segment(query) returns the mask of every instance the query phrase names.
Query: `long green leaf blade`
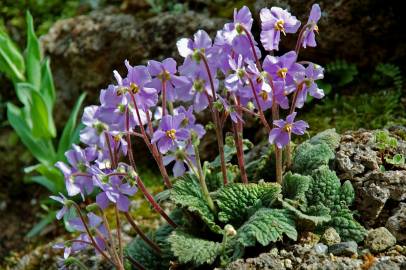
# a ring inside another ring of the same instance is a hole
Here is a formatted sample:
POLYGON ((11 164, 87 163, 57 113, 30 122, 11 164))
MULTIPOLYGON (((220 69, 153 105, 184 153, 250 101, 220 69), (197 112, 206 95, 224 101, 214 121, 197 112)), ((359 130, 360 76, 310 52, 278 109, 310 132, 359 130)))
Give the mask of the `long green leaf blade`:
POLYGON ((50 157, 52 157, 51 152, 46 145, 43 140, 39 140, 33 137, 30 129, 24 120, 21 109, 20 109, 11 103, 7 103, 7 117, 9 122, 16 132, 17 134, 24 144, 29 150, 34 157, 43 164, 54 165, 50 163, 50 157))
POLYGON ((32 132, 35 138, 44 138, 48 139, 56 137, 56 129, 54 123, 52 114, 48 111, 47 106, 45 102, 43 97, 41 96, 39 92, 33 91, 31 93, 32 99, 32 103, 30 109, 31 116, 32 120, 32 132))
POLYGON ((47 105, 48 111, 52 112, 53 106, 55 102, 55 88, 52 74, 50 66, 50 61, 48 58, 42 63, 41 72, 41 84, 40 91, 47 105))
POLYGON ((72 111, 68 121, 65 125, 65 127, 62 133, 58 146, 58 151, 57 149, 58 156, 61 160, 64 159, 64 153, 69 149, 72 144, 73 143, 77 142, 79 138, 79 133, 75 129, 79 112, 84 100, 86 96, 86 93, 83 93, 79 98, 76 103, 72 111))
POLYGON ((26 17, 27 29, 27 40, 26 63, 26 70, 28 82, 32 83, 36 89, 40 89, 41 77, 41 54, 40 45, 37 37, 34 30, 33 19, 30 13, 27 11, 26 17))
POLYGON ((24 59, 21 53, 16 45, 12 41, 8 35, 2 30, 0 28, 0 72, 4 72, 14 83, 26 80, 25 79, 24 73, 25 69, 24 59))

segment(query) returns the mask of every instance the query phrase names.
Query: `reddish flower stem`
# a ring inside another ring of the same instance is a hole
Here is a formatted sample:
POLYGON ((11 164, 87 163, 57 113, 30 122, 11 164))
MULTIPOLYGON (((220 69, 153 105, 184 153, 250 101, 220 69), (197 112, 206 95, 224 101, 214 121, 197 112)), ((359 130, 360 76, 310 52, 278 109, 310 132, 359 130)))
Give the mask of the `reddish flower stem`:
MULTIPOLYGON (((209 97, 208 93, 207 96, 209 101, 210 107, 210 108, 212 112, 213 121, 215 125, 215 129, 217 140, 220 158, 222 175, 223 177, 223 185, 227 185, 228 181, 227 176, 227 172, 225 159, 224 152, 224 146, 222 130, 221 126, 219 113, 217 109, 211 104, 210 103, 213 102, 209 97)), ((214 82, 212 77, 210 68, 209 66, 205 55, 201 53, 201 57, 203 61, 205 68, 209 78, 212 93, 214 102, 217 100, 216 93, 214 85, 214 82)))
POLYGON ((257 94, 255 90, 254 85, 252 80, 248 75, 247 77, 248 79, 257 105, 260 118, 261 121, 269 133, 271 130, 271 128, 266 119, 260 104, 259 101, 257 94))
POLYGON ((167 104, 166 99, 166 82, 165 75, 165 71, 164 69, 163 74, 164 74, 162 80, 162 115, 165 116, 166 114, 166 108, 167 104))
POLYGON ((74 206, 78 213, 79 217, 84 225, 86 232, 88 235, 92 244, 99 253, 108 261, 120 269, 114 261, 112 261, 112 259, 108 257, 108 255, 99 247, 90 231, 90 230, 82 214, 79 206, 74 202, 73 201, 73 206, 74 206))
POLYGON ((125 258, 129 260, 130 262, 136 269, 141 270, 146 270, 146 268, 145 268, 139 263, 134 259, 133 258, 129 256, 125 256, 125 258))
POLYGON ((239 26, 241 26, 249 41, 251 49, 252 49, 253 55, 256 62, 256 63, 258 70, 262 71, 262 67, 259 61, 259 59, 256 52, 254 42, 252 38, 251 34, 246 28, 241 25, 239 26))
POLYGON ((131 215, 127 212, 124 213, 124 214, 126 218, 132 227, 135 231, 140 237, 143 241, 147 243, 157 254, 161 254, 161 250, 159 246, 153 241, 146 236, 144 232, 140 229, 133 219, 131 215))
MULTIPOLYGON (((177 226, 169 217, 155 200, 151 194, 149 193, 140 177, 135 177, 135 178, 137 185, 141 190, 145 197, 151 205, 169 224, 175 228, 177 226)), ((130 163, 135 171, 136 167, 132 151, 132 145, 129 131, 129 125, 126 126, 127 132, 128 153, 128 155, 130 162, 130 163)), ((128 109, 126 115, 128 119, 128 109)))
MULTIPOLYGON (((239 118, 237 123, 232 122, 234 139, 237 151, 237 159, 240 170, 241 179, 243 183, 247 184, 248 182, 247 176, 245 168, 244 154, 243 147, 242 133, 243 131, 242 121, 239 118)), ((234 95, 234 101, 236 104, 237 108, 237 112, 240 117, 242 117, 242 113, 241 106, 239 100, 234 95)))
MULTIPOLYGON (((170 180, 165 167, 163 164, 162 159, 156 146, 156 145, 151 143, 147 133, 142 123, 140 114, 134 95, 130 91, 130 94, 133 104, 135 108, 140 127, 141 133, 143 136, 144 141, 151 153, 155 160, 157 164, 164 181, 164 183, 167 188, 171 188, 172 184, 170 180)), ((148 128, 152 131, 151 136, 153 132, 152 126, 152 122, 147 111, 148 123, 148 128)))

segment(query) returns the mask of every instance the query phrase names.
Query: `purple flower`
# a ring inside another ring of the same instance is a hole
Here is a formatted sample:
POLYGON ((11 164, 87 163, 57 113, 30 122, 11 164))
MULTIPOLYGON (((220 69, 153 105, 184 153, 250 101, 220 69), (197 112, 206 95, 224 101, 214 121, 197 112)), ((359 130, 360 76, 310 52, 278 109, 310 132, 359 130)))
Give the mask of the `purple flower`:
POLYGON ((50 198, 62 204, 64 206, 57 212, 56 217, 58 220, 62 219, 66 213, 67 213, 69 209, 68 204, 68 200, 62 193, 58 193, 61 195, 57 196, 50 196, 50 198))
POLYGON ((246 74, 244 62, 242 55, 238 55, 238 57, 237 61, 230 56, 229 59, 229 65, 231 69, 233 72, 226 77, 225 81, 225 85, 227 88, 233 92, 237 92, 238 90, 244 86, 246 79, 246 74))
POLYGON ((182 147, 180 147, 174 151, 169 152, 168 154, 163 157, 163 162, 165 166, 166 166, 172 162, 175 161, 175 163, 172 169, 174 176, 177 177, 181 176, 185 173, 186 169, 185 163, 189 168, 188 158, 194 165, 195 163, 194 151, 191 144, 187 145, 182 147))
MULTIPOLYGON (((226 113, 230 116, 231 120, 235 123, 238 123, 239 121, 244 123, 244 122, 240 114, 239 115, 235 109, 235 107, 230 105, 227 100, 219 96, 219 100, 221 103, 226 113)), ((244 89, 248 92, 250 90, 246 89, 244 89)))
POLYGON ((274 122, 275 128, 274 126, 269 135, 269 143, 274 144, 280 149, 289 143, 291 139, 291 133, 298 135, 303 135, 309 126, 305 121, 301 120, 294 122, 294 119, 297 113, 295 112, 287 116, 286 120, 275 120, 274 122))
POLYGON ((185 117, 184 113, 172 116, 170 115, 165 115, 161 120, 159 128, 154 133, 151 142, 153 143, 157 143, 160 152, 164 154, 176 145, 177 142, 187 140, 189 137, 189 133, 187 129, 180 127, 185 117))
POLYGON ((107 208, 110 202, 116 204, 119 210, 124 212, 128 211, 130 205, 130 201, 127 197, 134 195, 137 190, 136 186, 132 186, 128 183, 123 183, 121 177, 117 176, 108 176, 99 169, 97 168, 93 168, 93 179, 94 185, 100 188, 102 192, 96 196, 96 203, 103 209, 107 208))
POLYGON ((324 69, 320 66, 316 64, 310 63, 306 68, 304 73, 300 74, 299 78, 294 78, 298 83, 302 83, 302 89, 299 91, 297 100, 296 105, 297 108, 302 108, 307 98, 308 93, 315 98, 320 99, 324 97, 324 91, 321 89, 319 89, 315 81, 319 80, 324 78, 324 69))
POLYGON ((177 97, 177 89, 191 84, 189 80, 184 76, 179 76, 175 75, 177 71, 176 65, 177 65, 175 60, 171 58, 166 58, 162 63, 157 61, 152 60, 148 61, 148 65, 147 67, 150 74, 153 78, 151 82, 146 85, 158 90, 158 92, 162 90, 163 86, 163 82, 165 81, 166 93, 166 97, 167 101, 173 102, 177 97))
POLYGON ((85 193, 90 194, 93 190, 93 186, 92 182, 91 177, 87 172, 91 161, 94 161, 96 157, 95 148, 91 148, 83 149, 73 143, 73 149, 67 151, 65 154, 66 157, 70 166, 67 165, 63 162, 58 162, 54 165, 61 170, 64 175, 65 179, 65 185, 69 196, 74 196, 80 193, 83 198, 85 193), (77 175, 73 174, 77 173, 77 175))
POLYGON ((313 4, 307 24, 310 24, 309 28, 306 29, 304 35, 302 45, 305 49, 308 46, 312 47, 316 47, 315 33, 314 32, 318 33, 319 29, 317 25, 317 23, 319 20, 321 16, 321 12, 320 7, 318 4, 313 4))
POLYGON ((285 36, 287 32, 288 33, 296 33, 301 23, 297 20, 295 16, 292 16, 289 12, 278 7, 272 7, 271 10, 265 8, 261 9, 260 13, 261 25, 262 30, 261 33, 261 41, 265 49, 270 51, 279 49, 280 35, 281 31, 285 36))
POLYGON ((272 77, 274 81, 278 80, 282 80, 288 85, 294 82, 293 78, 296 73, 304 71, 304 67, 296 62, 297 56, 294 51, 290 51, 279 57, 272 56, 268 55, 265 59, 263 65, 263 69, 269 73, 272 77))
POLYGON ((183 38, 179 40, 178 40, 176 44, 180 55, 185 58, 192 57, 196 60, 198 60, 201 58, 197 55, 201 53, 204 54, 212 47, 212 41, 209 35, 203 30, 198 30, 194 35, 194 39, 183 38))
POLYGON ((91 106, 85 107, 84 112, 82 118, 82 123, 86 126, 80 132, 80 141, 88 145, 99 145, 101 140, 103 136, 103 131, 108 130, 108 126, 104 123, 98 120, 96 116, 99 106, 91 106))
POLYGON ((122 85, 125 86, 128 91, 133 95, 138 106, 143 110, 147 110, 151 107, 157 105, 158 99, 157 90, 153 88, 147 87, 146 84, 150 82, 151 78, 146 67, 142 66, 134 66, 136 67, 131 66, 127 60, 125 62, 128 72, 127 77, 122 81, 122 85))
POLYGON ((196 122, 196 118, 193 112, 193 106, 188 106, 190 107, 186 110, 183 106, 180 106, 174 110, 174 115, 183 114, 185 115, 185 117, 180 125, 188 130, 192 130, 195 131, 199 139, 203 137, 204 136, 206 132, 204 128, 201 124, 197 124, 196 122))

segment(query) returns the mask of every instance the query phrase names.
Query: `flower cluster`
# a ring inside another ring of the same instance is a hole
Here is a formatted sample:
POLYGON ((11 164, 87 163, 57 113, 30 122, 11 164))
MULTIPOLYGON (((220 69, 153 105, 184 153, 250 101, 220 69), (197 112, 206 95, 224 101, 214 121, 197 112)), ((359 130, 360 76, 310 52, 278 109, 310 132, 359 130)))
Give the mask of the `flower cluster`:
POLYGON ((315 82, 323 77, 323 67, 307 61, 298 61, 299 50, 303 48, 316 46, 315 33, 319 31, 317 23, 321 15, 320 7, 316 3, 312 8, 308 21, 300 30, 301 22, 286 10, 275 7, 262 9, 260 13, 261 25, 260 44, 256 42, 251 32, 253 20, 250 10, 246 7, 234 11, 233 21, 224 25, 217 33, 214 40, 203 30, 197 31, 192 38, 182 38, 177 43, 178 52, 184 59, 180 66, 172 57, 161 61, 149 60, 146 66, 133 66, 126 60, 127 73, 123 75, 114 70, 115 83, 100 92, 100 105, 86 107, 81 122, 86 126, 79 134, 83 147, 75 145, 66 154, 68 164, 58 161, 57 166, 63 172, 68 196, 94 197, 96 203, 86 215, 81 214, 77 204, 63 196, 53 198, 64 205, 58 216, 60 220, 70 207, 75 207, 79 216, 70 222, 76 231, 88 233, 72 241, 65 250, 65 257, 87 245, 92 245, 119 269, 123 264, 121 250, 115 246, 106 223, 100 216, 104 215, 104 210, 111 205, 115 207, 117 215, 122 214, 138 229, 129 212, 130 198, 139 188, 151 204, 172 226, 176 226, 165 213, 145 187, 136 170, 137 157, 133 152, 134 141, 145 143, 154 158, 167 188, 171 188, 171 181, 167 171, 167 166, 172 166, 173 176, 178 177, 189 171, 198 175, 204 188, 205 183, 202 175, 198 147, 199 140, 206 134, 205 128, 197 122, 195 114, 207 110, 211 113, 214 130, 216 134, 224 185, 228 182, 224 157, 223 130, 228 117, 232 126, 242 182, 247 183, 244 163, 242 130, 247 117, 258 117, 269 134, 269 143, 275 145, 277 156, 277 181, 280 181, 282 170, 280 150, 289 146, 292 134, 303 135, 309 126, 303 120, 295 121, 297 108, 302 108, 309 94, 319 99, 325 95, 315 82), (274 56, 284 35, 297 33, 299 31, 296 49, 279 56, 274 56), (270 54, 262 56, 264 51, 270 54), (94 211, 102 213, 97 216, 94 211), (272 117, 269 121, 266 114, 272 117))

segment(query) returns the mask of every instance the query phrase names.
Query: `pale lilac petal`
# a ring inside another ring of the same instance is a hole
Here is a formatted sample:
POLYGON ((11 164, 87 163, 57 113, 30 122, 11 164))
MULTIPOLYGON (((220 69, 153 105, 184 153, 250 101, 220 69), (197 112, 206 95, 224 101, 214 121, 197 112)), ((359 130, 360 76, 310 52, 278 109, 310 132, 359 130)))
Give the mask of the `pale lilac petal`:
POLYGON ((187 129, 183 129, 183 128, 181 129, 176 131, 176 139, 179 140, 187 140, 189 137, 189 131, 187 129))
POLYGON ((190 39, 186 38, 181 38, 183 39, 178 40, 176 44, 178 49, 179 54, 183 57, 186 57, 193 53, 193 49, 192 51, 190 44, 193 42, 190 39))
POLYGON ((308 123, 302 120, 300 120, 293 123, 292 129, 292 133, 296 134, 297 135, 303 135, 308 127, 309 127, 308 123))
POLYGON ((122 195, 118 198, 117 203, 118 208, 120 211, 127 212, 128 210, 130 205, 130 201, 126 196, 122 195))
POLYGON ((153 60, 149 60, 147 64, 147 68, 151 76, 156 76, 162 72, 163 71, 162 67, 163 68, 162 64, 160 62, 153 60))
POLYGON ((101 193, 99 193, 96 197, 96 202, 99 207, 103 209, 107 208, 110 202, 105 193, 103 192, 101 193))
POLYGON ((177 177, 181 176, 185 173, 186 167, 185 169, 184 162, 182 161, 176 161, 176 162, 173 168, 173 173, 175 177, 177 177))
POLYGON ((175 156, 173 155, 167 155, 163 157, 163 162, 166 167, 168 165, 175 160, 175 156))
POLYGON ((172 58, 168 58, 164 60, 163 60, 162 64, 166 71, 167 71, 171 74, 175 74, 177 71, 176 67, 177 65, 176 61, 172 58))
POLYGON ((158 131, 155 131, 152 138, 151 143, 155 143, 161 139, 162 138, 166 136, 166 133, 165 132, 161 130, 156 130, 158 131))

